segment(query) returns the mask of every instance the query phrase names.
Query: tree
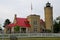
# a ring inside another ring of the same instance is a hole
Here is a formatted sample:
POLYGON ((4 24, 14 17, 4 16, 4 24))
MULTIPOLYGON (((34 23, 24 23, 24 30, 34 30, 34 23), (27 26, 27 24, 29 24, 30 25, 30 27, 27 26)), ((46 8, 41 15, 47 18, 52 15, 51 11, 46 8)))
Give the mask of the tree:
POLYGON ((60 31, 60 20, 59 22, 59 33, 60 31))
POLYGON ((4 24, 3 28, 4 27, 7 25, 11 23, 9 19, 6 19, 4 23, 4 24))
POLYGON ((15 32, 19 32, 20 30, 20 26, 15 26, 14 29, 15 32))
POLYGON ((60 31, 60 21, 58 24, 55 20, 55 22, 53 26, 54 33, 59 33, 60 31))

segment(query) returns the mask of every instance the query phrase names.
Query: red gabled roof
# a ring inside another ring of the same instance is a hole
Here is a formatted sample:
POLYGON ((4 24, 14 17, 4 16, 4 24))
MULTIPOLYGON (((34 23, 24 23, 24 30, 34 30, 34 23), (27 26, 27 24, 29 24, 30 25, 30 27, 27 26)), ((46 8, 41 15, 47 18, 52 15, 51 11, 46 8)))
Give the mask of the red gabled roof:
POLYGON ((12 23, 8 25, 7 26, 11 28, 12 27, 16 26, 17 25, 12 23))
POLYGON ((8 25, 9 28, 10 26, 10 28, 15 26, 26 27, 30 27, 29 21, 25 18, 16 18, 16 23, 14 25, 13 23, 8 25))
POLYGON ((16 26, 16 24, 12 24, 14 23, 7 25, 9 28, 16 26))
POLYGON ((30 27, 29 21, 25 18, 16 18, 17 21, 16 22, 18 26, 25 27, 30 27))
MULTIPOLYGON (((28 22, 27 18, 16 18, 16 23, 15 24, 13 23, 8 25, 9 28, 16 26, 25 27, 30 27, 29 20, 28 22)), ((40 22, 43 26, 44 25, 44 21, 41 19, 40 18, 40 22)))
POLYGON ((40 20, 40 24, 44 25, 44 22, 41 18, 40 20))

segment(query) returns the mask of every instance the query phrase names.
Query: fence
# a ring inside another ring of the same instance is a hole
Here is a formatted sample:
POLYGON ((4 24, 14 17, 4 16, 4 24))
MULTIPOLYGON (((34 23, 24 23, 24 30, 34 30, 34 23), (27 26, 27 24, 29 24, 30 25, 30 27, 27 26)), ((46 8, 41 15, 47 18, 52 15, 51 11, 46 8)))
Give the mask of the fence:
POLYGON ((60 33, 15 33, 17 34, 13 33, 15 34, 0 34, 0 38, 10 38, 12 35, 12 37, 15 36, 18 38, 25 37, 60 37, 60 33))

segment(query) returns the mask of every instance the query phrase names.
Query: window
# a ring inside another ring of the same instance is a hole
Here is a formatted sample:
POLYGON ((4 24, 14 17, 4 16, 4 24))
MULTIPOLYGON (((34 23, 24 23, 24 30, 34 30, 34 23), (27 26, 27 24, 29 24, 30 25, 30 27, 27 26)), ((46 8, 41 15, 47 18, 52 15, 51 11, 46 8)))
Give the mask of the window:
POLYGON ((34 28, 37 28, 36 24, 35 26, 34 24, 34 28))
POLYGON ((26 28, 21 28, 21 33, 26 33, 26 28))
POLYGON ((36 20, 32 22, 34 23, 32 24, 37 25, 37 21, 36 20))
POLYGON ((25 21, 24 20, 25 24, 29 24, 29 21, 25 21))
POLYGON ((34 32, 37 32, 37 28, 34 28, 34 32))

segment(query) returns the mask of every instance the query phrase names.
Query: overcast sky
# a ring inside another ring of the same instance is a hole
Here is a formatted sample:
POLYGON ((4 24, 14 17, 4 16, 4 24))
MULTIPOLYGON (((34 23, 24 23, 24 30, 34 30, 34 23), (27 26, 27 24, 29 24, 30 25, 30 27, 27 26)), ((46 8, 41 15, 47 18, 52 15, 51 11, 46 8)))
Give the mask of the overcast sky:
POLYGON ((40 15, 41 19, 45 20, 44 19, 44 9, 45 5, 48 1, 52 4, 50 5, 53 6, 53 16, 54 20, 57 16, 60 16, 60 3, 59 5, 60 1, 60 0, 0 0, 0 23, 3 23, 5 19, 10 19, 10 21, 13 21, 14 17, 14 14, 17 14, 18 17, 24 17, 24 18, 31 14, 35 14, 40 15), (34 13, 31 13, 31 2, 32 4, 33 11, 32 9, 32 12, 34 13))

